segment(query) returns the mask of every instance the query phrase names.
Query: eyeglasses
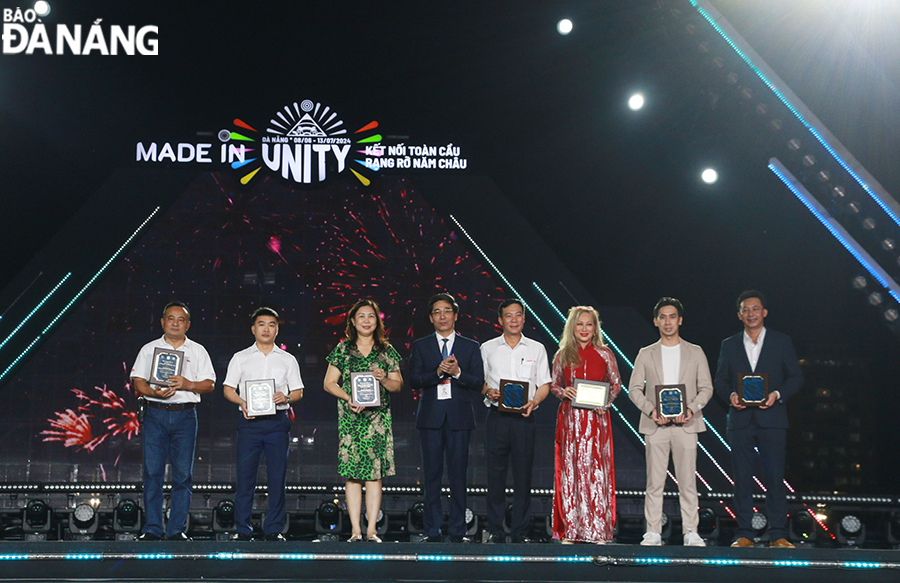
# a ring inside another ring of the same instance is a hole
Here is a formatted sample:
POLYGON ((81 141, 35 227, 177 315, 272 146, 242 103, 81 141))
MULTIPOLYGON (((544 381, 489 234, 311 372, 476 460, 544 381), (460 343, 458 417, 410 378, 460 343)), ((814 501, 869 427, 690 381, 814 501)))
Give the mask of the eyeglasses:
POLYGON ((443 308, 441 309, 435 309, 430 313, 434 316, 446 315, 450 315, 454 312, 452 308, 443 308))

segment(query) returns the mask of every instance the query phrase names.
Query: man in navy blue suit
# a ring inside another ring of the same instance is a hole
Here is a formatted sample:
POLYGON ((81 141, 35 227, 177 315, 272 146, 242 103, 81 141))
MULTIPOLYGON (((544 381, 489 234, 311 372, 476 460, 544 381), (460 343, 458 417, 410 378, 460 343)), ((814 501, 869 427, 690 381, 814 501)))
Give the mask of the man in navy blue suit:
POLYGON ((785 402, 801 389, 803 377, 792 341, 787 335, 765 328, 764 320, 767 315, 766 300, 762 293, 751 289, 742 293, 737 300, 738 316, 744 326, 744 331, 722 341, 714 384, 716 393, 730 404, 727 426, 728 440, 732 448, 734 491, 734 508, 738 526, 732 547, 752 547, 754 530, 751 525, 753 510, 752 490, 756 459, 760 461, 762 481, 766 489, 766 509, 770 546, 776 548, 794 548, 787 538, 787 502, 783 480, 788 420, 785 402), (757 407, 746 406, 738 396, 738 380, 749 373, 768 375, 769 397, 757 407))
POLYGON ((429 318, 436 332, 412 343, 410 362, 410 383, 413 389, 421 389, 416 424, 420 436, 425 494, 424 541, 440 542, 442 518, 441 486, 446 455, 447 474, 451 492, 448 531, 450 542, 471 542, 466 535, 466 485, 470 435, 475 426, 473 403, 475 398, 480 396, 483 383, 483 366, 478 343, 454 332, 460 306, 450 294, 443 293, 433 296, 428 303, 429 318))

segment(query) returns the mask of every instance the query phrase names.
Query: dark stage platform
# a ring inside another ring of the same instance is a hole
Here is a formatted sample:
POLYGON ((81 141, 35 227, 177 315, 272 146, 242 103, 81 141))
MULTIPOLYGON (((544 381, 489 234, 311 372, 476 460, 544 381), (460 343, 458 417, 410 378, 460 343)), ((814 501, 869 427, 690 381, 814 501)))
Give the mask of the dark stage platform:
POLYGON ((900 551, 802 548, 785 550, 764 548, 732 549, 727 547, 691 548, 672 546, 650 548, 633 545, 486 544, 301 542, 277 543, 260 542, 236 543, 207 541, 175 543, 103 542, 20 542, 0 543, 0 581, 245 581, 349 581, 372 582, 401 581, 531 581, 716 582, 743 583, 803 581, 832 582, 864 581, 870 583, 897 581, 900 574, 900 551))

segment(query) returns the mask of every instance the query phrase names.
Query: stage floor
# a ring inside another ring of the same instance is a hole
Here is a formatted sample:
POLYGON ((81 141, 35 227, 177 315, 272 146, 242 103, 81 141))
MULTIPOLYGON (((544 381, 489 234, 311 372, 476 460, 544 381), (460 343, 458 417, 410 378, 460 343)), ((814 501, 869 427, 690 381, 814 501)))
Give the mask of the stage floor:
POLYGON ((896 582, 900 576, 900 551, 808 548, 787 549, 711 547, 694 549, 680 546, 646 547, 616 544, 612 545, 398 543, 296 542, 173 542, 145 543, 121 542, 0 542, 0 581, 247 581, 295 581, 299 582, 342 581, 376 582, 553 581, 683 582, 772 583, 814 580, 818 583, 858 581, 867 583, 896 582))

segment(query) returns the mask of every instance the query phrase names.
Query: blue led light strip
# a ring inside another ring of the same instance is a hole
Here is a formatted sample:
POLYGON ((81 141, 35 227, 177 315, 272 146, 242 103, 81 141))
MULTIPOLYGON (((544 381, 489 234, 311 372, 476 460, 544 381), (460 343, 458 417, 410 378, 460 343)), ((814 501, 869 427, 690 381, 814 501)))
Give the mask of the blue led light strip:
POLYGON ((602 555, 537 556, 460 554, 456 555, 394 554, 306 553, 267 553, 263 552, 243 553, 144 553, 137 554, 116 552, 92 553, 71 553, 44 552, 36 553, 0 554, 0 561, 49 561, 53 560, 76 561, 172 560, 251 561, 371 561, 413 563, 417 562, 502 563, 566 563, 626 566, 651 566, 660 565, 697 567, 779 567, 809 569, 852 569, 895 570, 900 569, 900 562, 888 562, 825 560, 707 558, 694 556, 642 557, 602 555))
POLYGON ((874 278, 882 285, 895 300, 900 301, 900 287, 877 263, 847 231, 842 227, 777 158, 773 157, 769 161, 768 167, 785 185, 860 264, 874 278))
POLYGON ((493 262, 468 233, 454 216, 450 215, 451 219, 470 242, 502 280, 516 296, 519 299, 523 302, 524 306, 535 318, 550 336, 555 339, 555 336, 544 322, 540 318, 493 262))
POLYGON ((751 49, 748 44, 706 0, 689 0, 699 13, 749 67, 756 75, 808 130, 842 168, 844 168, 881 209, 889 216, 894 223, 900 226, 900 218, 883 198, 888 200, 896 206, 896 202, 878 182, 827 129, 774 72, 766 65, 764 60, 751 49))
POLYGON ((0 375, 1 381, 14 367, 38 342, 50 329, 87 290, 101 275, 156 214, 161 209, 157 206, 150 214, 103 265, 97 272, 76 294, 51 321, 43 330, 13 361, 0 375))
POLYGON ((7 344, 7 343, 25 324, 62 285, 73 273, 69 272, 59 282, 31 311, 0 344, 0 349, 7 344))

